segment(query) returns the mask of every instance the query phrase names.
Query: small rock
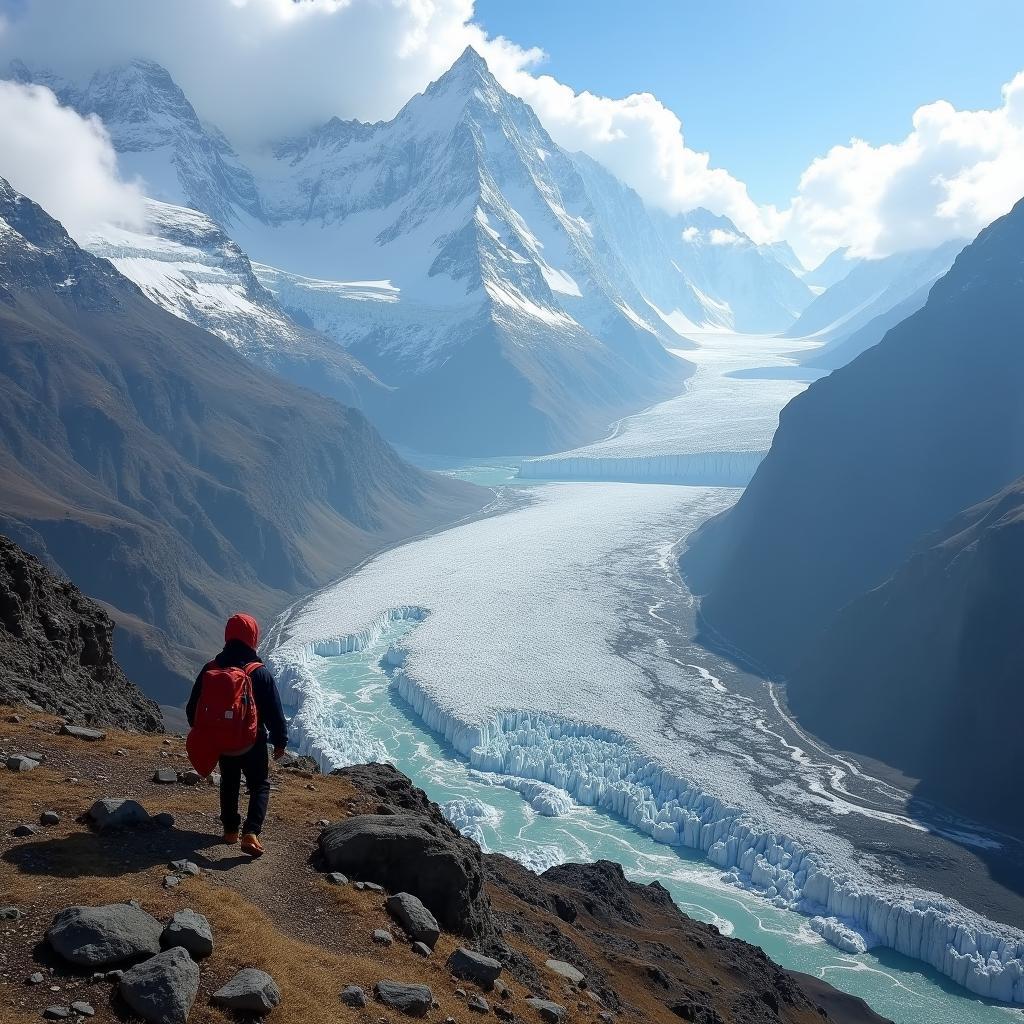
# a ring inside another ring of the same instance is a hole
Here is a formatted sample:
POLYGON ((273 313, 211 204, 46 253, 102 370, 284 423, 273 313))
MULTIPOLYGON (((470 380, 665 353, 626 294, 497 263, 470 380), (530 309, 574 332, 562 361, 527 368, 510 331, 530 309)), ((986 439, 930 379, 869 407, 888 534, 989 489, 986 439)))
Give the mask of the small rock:
POLYGON ((172 745, 172 740, 168 738, 164 738, 162 741, 162 745, 168 746, 172 745))
POLYGON ((115 756, 126 757, 128 752, 123 748, 119 748, 114 751, 115 756))
POLYGON ((383 887, 376 883, 363 881, 355 882, 355 889, 362 890, 379 893, 385 892, 384 891, 383 887))
POLYGON ((164 876, 163 885, 165 889, 173 889, 179 886, 182 880, 179 876, 171 874, 164 876))
POLYGON ((348 985, 340 994, 341 1001, 346 1005, 357 1008, 362 1008, 366 1006, 367 1000, 364 990, 360 987, 356 985, 348 985))
POLYGON ((502 980, 499 979, 494 982, 494 989, 502 999, 511 999, 513 994, 511 988, 502 980))
POLYGON ((57 812, 50 810, 46 810, 40 816, 40 820, 41 824, 49 826, 60 824, 60 816, 57 812))
POLYGON ((69 1018, 71 1015, 71 1009, 65 1006, 53 1005, 43 1010, 42 1015, 44 1019, 51 1020, 57 1020, 69 1018))
POLYGON ((123 970, 119 969, 114 969, 107 972, 103 977, 109 982, 119 982, 124 974, 123 970))
POLYGON ((406 892, 401 892, 388 897, 385 903, 386 909, 400 924, 412 940, 425 943, 432 949, 440 935, 440 928, 433 915, 416 896, 406 892))
POLYGON ((203 777, 192 768, 181 773, 178 778, 182 784, 193 786, 199 785, 203 781, 203 777))
POLYGON ((212 787, 219 787, 221 782, 221 774, 213 771, 207 778, 207 783, 212 787))
POLYGON ((60 734, 90 741, 96 741, 106 739, 106 733, 100 730, 86 727, 82 727, 64 724, 59 730, 60 734))
POLYGON ((528 1006, 536 1011, 542 1020, 550 1024, 558 1024, 567 1018, 567 1010, 562 1006, 554 1002, 536 997, 528 997, 525 1002, 528 1006))
POLYGON ((246 968, 241 970, 224 986, 213 994, 212 1000, 215 1004, 235 1010, 263 1014, 267 1014, 280 1003, 281 995, 279 988, 269 974, 254 968, 246 968))
POLYGON ((12 905, 0 907, 0 921, 17 921, 21 919, 22 913, 18 907, 12 905))
POLYGON ((176 771, 172 769, 157 769, 154 773, 152 780, 154 783, 167 785, 172 784, 176 784, 178 780, 178 776, 176 771))
POLYGON ((32 824, 21 824, 11 830, 11 834, 16 837, 26 837, 36 834, 39 830, 39 826, 32 824))
POLYGON ((65 909, 56 915, 46 934, 47 941, 60 956, 74 964, 87 967, 102 966, 160 952, 161 925, 154 917, 139 908, 126 904, 111 904, 97 907, 76 906, 65 909))
POLYGON ((44 980, 44 975, 40 972, 35 972, 26 979, 26 983, 32 985, 41 984, 44 980))
POLYGON ((317 791, 317 787, 316 787, 310 783, 307 783, 305 787, 306 790, 313 791, 317 791))
POLYGON ((417 941, 412 943, 411 947, 414 952, 423 957, 431 957, 433 950, 429 945, 421 941, 417 941))
POLYGON ((39 762, 32 759, 24 755, 12 755, 6 759, 6 767, 10 770, 16 772, 25 772, 33 770, 39 766, 39 762))
POLYGON ((573 984, 581 987, 585 985, 585 975, 580 971, 565 961, 550 959, 546 961, 545 966, 550 970, 569 981, 573 984))
POLYGON ((71 1010, 79 1016, 90 1017, 94 1016, 96 1011, 92 1005, 84 1001, 76 1001, 71 1004, 71 1010))
POLYGON ((212 930, 207 918, 189 909, 176 912, 163 931, 161 938, 162 945, 167 948, 178 946, 184 948, 196 959, 211 955, 214 947, 212 930))
POLYGON ((326 819, 319 819, 316 824, 319 828, 323 829, 328 827, 331 823, 326 819))
POLYGON ((186 859, 178 859, 169 863, 169 867, 179 875, 196 876, 200 875, 200 869, 196 863, 186 859))
POLYGON ((489 1013, 490 1009, 489 1005, 484 997, 475 994, 468 999, 467 1007, 473 1011, 485 1014, 489 1013))
POLYGON ((20 724, 22 720, 20 716, 16 714, 11 714, 13 715, 8 716, 6 720, 8 723, 15 724, 20 724))
POLYGON ((392 981, 380 981, 374 987, 374 992, 378 1000, 387 1006, 409 1015, 418 1017, 425 1016, 433 1004, 433 993, 428 986, 420 984, 409 984, 392 981))
POLYGON ((374 942, 381 945, 388 946, 392 945, 393 941, 393 937, 391 933, 384 929, 377 929, 373 931, 372 937, 374 942))
POLYGON ((152 816, 151 820, 153 824, 163 828, 173 828, 175 823, 175 819, 173 815, 167 812, 161 812, 152 816))
POLYGON ((185 949, 180 947, 173 947, 125 971, 119 981, 119 993, 129 1008, 143 1018, 156 1024, 184 1024, 198 992, 199 984, 199 969, 185 949))
POLYGON ((500 1020, 511 1021, 515 1019, 515 1013, 503 1005, 499 1004, 494 1007, 494 1013, 500 1020))
POLYGON ((604 1024, 614 1024, 615 1018, 611 1012, 605 1010, 598 1013, 598 1019, 604 1024))
POLYGON ((473 982, 486 990, 490 990, 500 974, 502 967, 499 961, 463 947, 459 947, 452 953, 447 962, 448 969, 456 977, 473 982))
POLYGON ((150 822, 150 816, 143 806, 134 800, 108 797, 95 801, 88 812, 88 816, 96 826, 97 830, 102 832, 108 829, 122 827, 130 827, 150 822))
POLYGON ((467 993, 465 989, 459 987, 454 990, 454 995, 459 999, 464 1001, 467 997, 467 993))
POLYGON ((340 872, 331 872, 325 876, 328 882, 334 885, 343 886, 348 884, 348 880, 347 876, 340 872))

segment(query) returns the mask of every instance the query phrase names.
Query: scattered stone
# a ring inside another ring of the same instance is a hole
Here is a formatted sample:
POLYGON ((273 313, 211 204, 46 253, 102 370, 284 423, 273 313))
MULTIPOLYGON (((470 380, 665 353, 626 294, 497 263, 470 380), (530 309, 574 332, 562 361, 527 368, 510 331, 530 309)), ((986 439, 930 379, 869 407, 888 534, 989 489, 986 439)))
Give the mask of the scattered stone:
POLYGON ((447 962, 448 969, 455 977, 473 982, 486 990, 490 990, 500 974, 502 967, 499 961, 463 947, 459 947, 452 953, 447 962))
POLYGON ((66 724, 61 726, 59 731, 61 735, 71 736, 82 740, 95 741, 106 739, 106 732, 92 728, 76 726, 66 724))
POLYGON ((183 772, 178 776, 178 780, 183 784, 193 786, 199 785, 203 781, 203 777, 194 769, 190 769, 183 772))
POLYGON ((39 766, 39 762, 25 755, 11 755, 5 762, 8 769, 15 772, 25 772, 33 770, 39 766))
POLYGON ((433 993, 428 986, 420 984, 409 984, 392 981, 380 981, 374 987, 374 992, 378 1000, 387 1006, 411 1016, 422 1017, 430 1010, 433 1004, 433 993))
POLYGON ((46 758, 42 752, 36 751, 24 751, 22 755, 39 763, 45 762, 46 758))
POLYGON ((497 1017, 502 1020, 509 1021, 515 1020, 515 1013, 503 1005, 499 1004, 494 1007, 494 1012, 497 1017))
POLYGON ((494 989, 502 999, 511 999, 513 994, 511 988, 502 980, 499 979, 494 982, 494 989))
POLYGON ((241 970, 225 985, 213 994, 212 1000, 215 1004, 235 1010, 263 1014, 267 1014, 280 1003, 281 995, 279 988, 269 974, 254 968, 246 968, 241 970))
POLYGON ((114 969, 107 972, 104 976, 108 982, 120 982, 123 975, 124 971, 120 969, 114 969))
POLYGON ((169 738, 165 738, 161 741, 164 746, 168 746, 172 745, 172 740, 169 738))
POLYGON ((357 890, 363 891, 364 890, 379 893, 383 893, 384 891, 383 887, 373 882, 359 881, 353 884, 357 890))
POLYGON ((381 945, 388 946, 392 945, 393 941, 393 937, 391 933, 384 929, 377 929, 373 931, 372 937, 374 942, 381 945))
POLYGON ((212 930, 207 918, 189 909, 185 909, 175 913, 163 931, 161 938, 162 945, 166 948, 179 946, 185 949, 196 959, 207 957, 213 953, 213 939, 212 930))
POLYGON ((166 829, 173 828, 175 821, 174 816, 168 812, 161 812, 152 816, 151 820, 153 824, 166 829))
POLYGON ((95 801, 88 812, 88 816, 94 823, 98 831, 104 831, 113 828, 137 826, 151 821, 150 816, 143 806, 134 800, 108 797, 95 801))
POLYGON ((94 1016, 96 1011, 92 1005, 84 1001, 76 1001, 71 1004, 71 1010, 79 1016, 88 1017, 94 1016))
POLYGON ((137 957, 159 953, 162 928, 159 921, 146 912, 129 904, 112 904, 98 907, 73 906, 58 913, 46 933, 46 939, 56 952, 66 960, 78 965, 91 967, 117 963, 137 957))
POLYGON ((417 941, 412 943, 411 947, 414 952, 423 957, 431 957, 433 950, 429 945, 421 941, 417 941))
POLYGON ((0 907, 0 921, 17 921, 21 919, 22 913, 18 907, 12 905, 0 907))
POLYGON ((611 1012, 605 1010, 598 1013, 598 1019, 604 1024, 613 1024, 615 1017, 611 1012))
POLYGON ((348 884, 348 880, 347 876, 340 872, 332 872, 326 875, 327 881, 334 885, 343 886, 348 884))
POLYGON ((60 815, 56 812, 52 810, 46 810, 40 816, 40 820, 41 824, 49 826, 60 824, 60 815))
POLYGON ((200 975, 198 967, 184 948, 173 947, 125 971, 119 981, 119 993, 129 1008, 143 1018, 156 1024, 184 1024, 198 992, 200 975))
POLYGON ((42 1015, 44 1019, 51 1020, 57 1020, 69 1018, 71 1015, 71 1011, 70 1007, 54 1005, 43 1010, 42 1015))
POLYGON ((367 1001, 365 993, 363 989, 356 985, 348 985, 340 994, 340 998, 343 1003, 348 1006, 358 1008, 362 1008, 366 1006, 367 1001))
POLYGON ((178 887, 182 880, 178 875, 168 874, 163 878, 163 885, 165 889, 173 889, 178 887))
POLYGON ((423 942, 432 949, 440 936, 440 929, 433 915, 416 896, 406 892, 401 892, 388 897, 385 903, 386 910, 396 919, 413 941, 423 942))
POLYGON ((305 787, 306 790, 313 791, 317 791, 317 787, 316 787, 310 783, 307 783, 305 787))
POLYGON ((152 780, 154 783, 167 785, 172 784, 176 784, 178 780, 178 776, 176 771, 172 769, 157 769, 154 773, 152 780))
POLYGON ((41 984, 44 980, 44 975, 40 972, 35 972, 26 979, 26 983, 32 985, 41 984))
POLYGON ((11 714, 13 715, 8 716, 6 720, 8 723, 15 724, 20 724, 22 720, 20 716, 16 714, 11 714))
POLYGON ((20 824, 11 830, 11 834, 16 837, 26 837, 36 834, 39 830, 39 826, 32 824, 20 824))
POLYGON ((552 959, 548 959, 545 964, 548 969, 559 975, 578 987, 584 987, 586 982, 585 975, 576 968, 564 961, 552 959))
POLYGON ((329 820, 325 819, 321 819, 316 822, 318 827, 322 829, 327 828, 330 824, 329 820))
POLYGON ((126 757, 128 752, 123 748, 119 748, 114 751, 115 756, 126 757))
POLYGON ((530 996, 525 1002, 528 1006, 536 1011, 542 1020, 550 1024, 558 1024, 567 1018, 567 1010, 562 1006, 552 1001, 530 996))
POLYGON ((221 774, 213 771, 207 778, 207 783, 212 787, 219 787, 221 780, 221 774))
POLYGON ((466 1006, 471 1010, 484 1014, 490 1013, 490 1009, 489 1005, 484 997, 474 993, 469 999, 466 1006))
POLYGON ((200 875, 200 869, 196 863, 186 859, 178 859, 169 863, 169 867, 179 875, 196 876, 200 875))

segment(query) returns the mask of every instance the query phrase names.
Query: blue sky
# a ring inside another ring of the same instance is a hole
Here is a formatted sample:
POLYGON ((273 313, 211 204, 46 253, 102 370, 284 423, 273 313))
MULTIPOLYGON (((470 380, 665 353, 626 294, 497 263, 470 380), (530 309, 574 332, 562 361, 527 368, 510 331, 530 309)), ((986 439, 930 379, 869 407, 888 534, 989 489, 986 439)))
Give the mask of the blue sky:
POLYGON ((687 147, 711 153, 712 162, 745 181, 757 202, 784 204, 795 191, 800 174, 814 157, 856 136, 876 145, 905 137, 914 109, 941 97, 960 109, 993 108, 999 105, 1001 85, 1024 67, 1024 3, 1019 0, 857 0, 856 4, 831 0, 718 0, 712 3, 654 1, 629 4, 614 0, 477 0, 475 20, 491 35, 504 35, 522 46, 540 46, 549 57, 538 69, 575 88, 614 97, 649 90, 682 119, 687 147))

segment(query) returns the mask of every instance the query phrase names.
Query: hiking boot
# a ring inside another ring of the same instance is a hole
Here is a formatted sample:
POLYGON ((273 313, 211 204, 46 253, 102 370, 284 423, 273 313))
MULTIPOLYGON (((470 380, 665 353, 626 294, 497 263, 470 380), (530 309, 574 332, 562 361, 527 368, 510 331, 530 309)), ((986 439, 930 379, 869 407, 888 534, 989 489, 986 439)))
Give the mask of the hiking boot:
POLYGON ((242 852, 247 854, 254 858, 261 856, 265 851, 259 840, 257 835, 251 833, 247 833, 242 836, 240 848, 242 852))
POLYGON ((236 845, 239 841, 239 835, 238 831, 225 831, 222 842, 226 845, 236 845))

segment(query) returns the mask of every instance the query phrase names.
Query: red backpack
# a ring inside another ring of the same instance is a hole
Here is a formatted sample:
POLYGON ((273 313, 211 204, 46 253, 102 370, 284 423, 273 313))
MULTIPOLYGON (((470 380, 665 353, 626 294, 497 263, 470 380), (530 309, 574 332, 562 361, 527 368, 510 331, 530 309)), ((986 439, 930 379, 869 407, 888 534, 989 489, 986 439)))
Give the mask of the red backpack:
POLYGON ((258 716, 253 694, 251 673, 262 666, 261 661, 254 661, 243 667, 221 667, 212 662, 205 667, 202 674, 200 695, 186 743, 186 749, 191 763, 201 776, 210 775, 222 755, 241 755, 254 747, 258 734, 258 716))

